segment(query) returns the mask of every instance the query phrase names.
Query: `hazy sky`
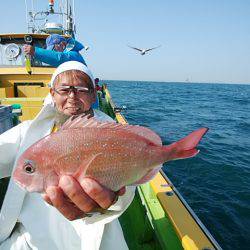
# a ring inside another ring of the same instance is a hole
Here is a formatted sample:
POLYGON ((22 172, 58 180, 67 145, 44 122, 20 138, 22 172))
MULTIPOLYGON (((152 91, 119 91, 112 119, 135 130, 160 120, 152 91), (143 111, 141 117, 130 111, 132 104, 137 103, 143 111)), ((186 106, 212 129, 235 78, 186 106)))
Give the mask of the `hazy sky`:
MULTIPOLYGON (((184 81, 188 78, 192 82, 207 82, 250 83, 250 0, 244 0, 203 0, 191 1, 185 0, 181 1, 159 0, 75 0, 75 6, 77 30, 76 38, 91 48, 85 53, 87 62, 95 75, 103 79, 136 80, 161 81, 184 81), (127 47, 127 44, 138 47, 148 47, 162 45, 162 47, 144 56, 127 47)), ((14 32, 18 33, 27 32, 24 0, 10 0, 0 2, 1 18, 0 34, 14 32)), ((47 0, 34 0, 35 6, 47 7, 47 0)))

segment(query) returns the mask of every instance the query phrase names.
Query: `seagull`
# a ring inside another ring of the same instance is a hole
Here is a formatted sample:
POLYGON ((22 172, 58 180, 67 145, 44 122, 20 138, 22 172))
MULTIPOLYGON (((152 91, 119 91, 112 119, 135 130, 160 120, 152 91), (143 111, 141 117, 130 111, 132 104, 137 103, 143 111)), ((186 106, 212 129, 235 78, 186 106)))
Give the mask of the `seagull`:
POLYGON ((145 55, 145 53, 154 49, 161 47, 161 45, 160 45, 156 47, 146 49, 142 49, 130 46, 131 45, 126 45, 129 47, 138 51, 140 51, 141 56, 142 55, 145 55))

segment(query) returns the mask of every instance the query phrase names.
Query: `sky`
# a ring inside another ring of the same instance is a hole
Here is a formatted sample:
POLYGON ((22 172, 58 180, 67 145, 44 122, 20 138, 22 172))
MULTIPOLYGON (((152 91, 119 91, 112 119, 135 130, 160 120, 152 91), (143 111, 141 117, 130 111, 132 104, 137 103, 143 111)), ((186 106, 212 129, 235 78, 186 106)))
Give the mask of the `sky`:
MULTIPOLYGON (((210 0, 176 1, 164 0, 111 0, 75 0, 76 39, 91 48, 83 54, 89 66, 96 77, 108 80, 162 81, 167 82, 185 82, 187 79, 191 82, 226 83, 250 83, 250 0, 210 0), (161 45, 161 47, 142 56, 126 45, 145 48, 161 45)), ((0 33, 20 33, 27 32, 25 5, 25 0, 10 0, 8 1, 1 1, 0 6, 1 18, 0 33)), ((48 0, 34 0, 34 7, 44 11, 47 7, 48 0)))

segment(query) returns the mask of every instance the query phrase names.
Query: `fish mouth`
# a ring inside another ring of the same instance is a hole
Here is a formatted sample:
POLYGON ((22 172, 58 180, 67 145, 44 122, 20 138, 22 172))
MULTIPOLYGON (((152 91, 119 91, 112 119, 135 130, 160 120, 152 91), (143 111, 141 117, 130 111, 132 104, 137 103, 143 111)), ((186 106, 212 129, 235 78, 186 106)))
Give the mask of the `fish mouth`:
POLYGON ((38 191, 35 189, 31 187, 33 186, 28 185, 30 186, 27 186, 18 180, 17 177, 13 176, 15 177, 13 178, 15 183, 24 191, 29 192, 40 192, 40 190, 38 191))
POLYGON ((16 183, 22 190, 30 193, 37 192, 39 193, 43 191, 42 189, 40 190, 35 189, 30 186, 26 186, 18 181, 16 179, 15 181, 16 183))

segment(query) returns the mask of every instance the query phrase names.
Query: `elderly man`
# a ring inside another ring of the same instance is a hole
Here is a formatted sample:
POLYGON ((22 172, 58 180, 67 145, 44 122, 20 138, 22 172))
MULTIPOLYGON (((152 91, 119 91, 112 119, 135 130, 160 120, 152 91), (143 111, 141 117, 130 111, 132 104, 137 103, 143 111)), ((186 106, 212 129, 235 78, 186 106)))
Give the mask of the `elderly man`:
MULTIPOLYGON (((126 193, 123 188, 117 193, 110 191, 92 179, 84 178, 80 183, 71 176, 64 175, 60 177, 58 186, 48 186, 43 197, 37 193, 28 193, 15 184, 11 178, 1 211, 0 218, 0 250, 52 249, 69 250, 88 249, 128 249, 118 220, 119 215, 128 207, 134 197, 134 187, 127 187, 126 193), (101 214, 91 213, 100 208, 107 209, 107 213, 101 214)), ((45 105, 34 120, 24 122, 0 135, 0 159, 0 178, 10 176, 20 155, 31 145, 43 137, 57 130, 69 116, 80 114, 91 114, 100 120, 110 120, 111 118, 97 110, 92 110, 91 105, 95 101, 96 95, 93 76, 87 67, 82 63, 71 61, 60 65, 52 76, 50 93, 52 97, 53 103, 45 105)))
POLYGON ((60 35, 56 34, 51 34, 53 35, 48 36, 46 40, 46 49, 41 48, 32 46, 30 45, 24 45, 23 50, 26 54, 31 56, 40 61, 48 64, 52 66, 56 67, 65 62, 70 61, 77 61, 82 63, 86 65, 86 64, 83 58, 79 52, 79 51, 83 49, 84 47, 81 43, 77 41, 72 38, 68 39, 60 35))

